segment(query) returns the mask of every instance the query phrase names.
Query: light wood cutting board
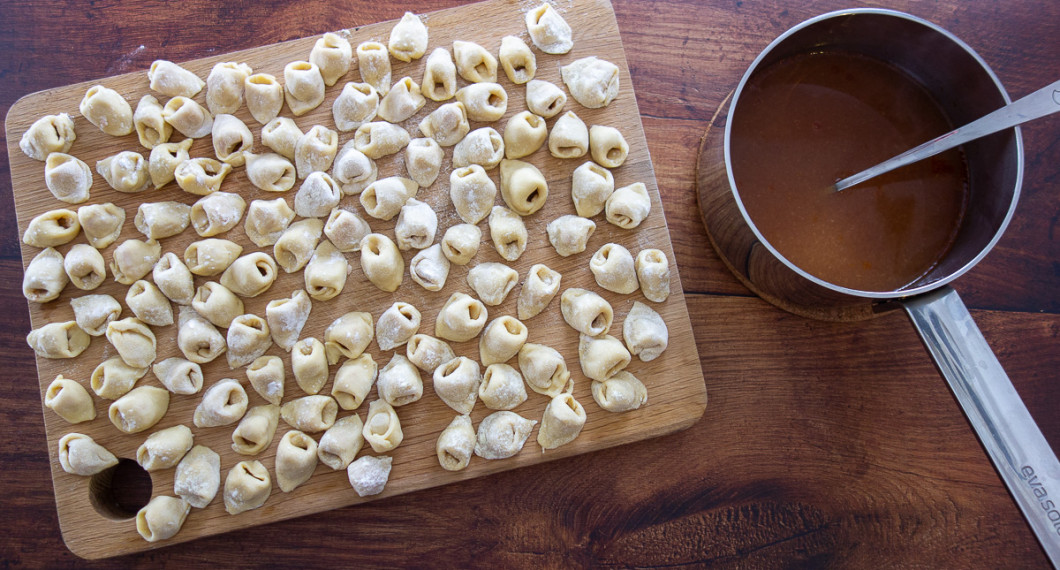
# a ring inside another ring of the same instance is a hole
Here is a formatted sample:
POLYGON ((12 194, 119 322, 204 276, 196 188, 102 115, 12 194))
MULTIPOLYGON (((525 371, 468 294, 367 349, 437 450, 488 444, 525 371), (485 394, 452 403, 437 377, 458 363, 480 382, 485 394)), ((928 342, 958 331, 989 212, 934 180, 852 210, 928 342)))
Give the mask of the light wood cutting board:
MULTIPOLYGON (((397 409, 406 438, 391 454, 394 460, 390 481, 382 495, 360 499, 350 486, 346 474, 320 465, 311 479, 291 493, 282 493, 274 482, 272 495, 263 507, 233 517, 225 512, 220 493, 206 509, 192 511, 179 534, 167 541, 148 544, 137 534, 133 518, 95 509, 90 479, 64 473, 57 462, 57 441, 68 432, 86 433, 121 458, 135 458, 135 451, 150 432, 180 424, 191 426, 196 442, 220 453, 222 479, 235 464, 247 458, 230 450, 233 426, 195 429, 190 418, 202 395, 172 396, 168 414, 151 430, 130 436, 119 432, 106 418, 110 402, 94 396, 98 418, 74 427, 44 408, 56 501, 64 540, 73 553, 92 559, 143 550, 432 487, 654 437, 688 427, 702 415, 707 401, 705 384, 616 19, 608 0, 578 0, 557 6, 574 31, 575 47, 567 55, 553 56, 537 51, 538 77, 562 86, 560 66, 591 54, 614 62, 621 69, 619 97, 606 109, 586 109, 570 98, 565 109, 574 110, 586 123, 616 126, 630 143, 630 154, 625 164, 613 171, 617 187, 643 181, 649 189, 653 206, 649 218, 633 231, 609 225, 600 214, 586 252, 563 259, 548 243, 545 225, 562 214, 575 213, 570 196, 570 172, 589 158, 562 161, 549 155, 546 146, 526 159, 538 166, 548 179, 550 194, 545 208, 524 220, 531 236, 528 250, 512 265, 523 280, 532 264, 543 263, 563 274, 563 288, 582 287, 597 291, 612 303, 616 316, 611 332, 621 338, 622 322, 635 300, 646 301, 640 292, 620 296, 599 288, 587 266, 591 256, 602 245, 615 241, 635 253, 648 247, 664 250, 671 264, 671 296, 664 303, 647 303, 662 315, 669 327, 670 345, 660 358, 646 364, 635 358, 628 368, 648 386, 648 403, 638 410, 617 415, 603 410, 592 400, 590 381, 581 374, 577 357, 578 334, 561 319, 558 296, 542 314, 527 320, 529 341, 553 346, 563 354, 575 380, 573 395, 587 410, 588 422, 575 442, 546 452, 536 442, 536 427, 521 453, 510 459, 489 461, 475 456, 465 471, 447 472, 438 465, 434 440, 456 414, 435 395, 427 377, 422 400, 397 409)), ((78 113, 78 104, 88 87, 99 82, 122 93, 132 106, 149 91, 146 70, 36 93, 20 99, 9 111, 6 126, 16 210, 20 234, 35 215, 67 205, 54 199, 44 185, 44 164, 27 158, 17 147, 22 133, 40 116, 65 112, 75 119, 77 138, 70 152, 94 167, 96 161, 125 149, 149 155, 133 135, 115 138, 102 133, 78 113)), ((484 219, 482 248, 469 266, 453 266, 444 289, 427 293, 407 276, 396 294, 382 293, 364 278, 357 253, 346 254, 352 268, 343 293, 329 302, 315 302, 302 336, 322 337, 324 329, 337 317, 352 310, 370 311, 375 319, 396 300, 411 302, 424 315, 420 331, 433 335, 436 312, 455 290, 473 294, 465 279, 469 268, 484 262, 504 262, 493 248, 484 219)), ((503 35, 520 36, 530 44, 523 16, 532 5, 522 1, 496 0, 423 15, 430 32, 429 50, 460 40, 475 41, 496 54, 503 35)), ((183 63, 185 67, 205 79, 214 64, 225 61, 247 62, 254 70, 280 77, 287 62, 307 59, 316 36, 183 63)), ((183 193, 175 184, 133 195, 114 192, 97 173, 88 203, 113 202, 126 209, 127 219, 119 240, 101 253, 109 264, 114 247, 126 239, 142 237, 131 222, 141 202, 173 200, 191 204, 199 197, 183 193)), ((72 360, 37 359, 41 395, 58 373, 86 385, 95 366, 116 353, 103 337, 97 337, 82 355, 72 360)), ((123 304, 127 288, 109 279, 95 291, 83 293, 69 284, 58 301, 29 305, 33 327, 74 318, 68 300, 88 293, 112 294, 123 306, 122 318, 132 314, 123 304)), ((439 213, 439 240, 445 229, 460 222, 448 196, 450 146, 440 179, 417 195, 439 213)), ((302 273, 282 273, 274 285, 262 296, 244 300, 247 312, 263 316, 266 303, 305 286, 302 273)), ((316 123, 334 127, 330 106, 346 81, 360 81, 355 61, 351 71, 327 91, 324 104, 295 120, 304 131, 316 123)), ((247 388, 252 407, 265 402, 249 388, 244 369, 230 370, 223 357, 203 366, 206 387, 225 377, 238 378, 247 388)), ((277 197, 253 187, 240 167, 225 180, 221 190, 240 193, 247 201, 277 197)), ((386 43, 393 21, 341 31, 354 46, 369 39, 386 43)), ((508 118, 525 108, 524 87, 511 84, 501 71, 499 82, 509 91, 508 114, 492 126, 502 132, 508 118)), ((181 355, 175 345, 176 326, 157 327, 158 360, 181 355)), ((514 411, 527 418, 539 421, 549 399, 528 390, 529 399, 514 411)), ((152 496, 173 495, 173 469, 151 472, 152 496)), ((422 79, 425 58, 407 64, 393 60, 393 78, 422 79)), ((162 242, 163 251, 182 253, 190 242, 201 239, 191 228, 162 242)), ((288 355, 274 345, 267 354, 282 356, 288 373, 284 402, 304 395, 291 376, 288 355)), ((379 177, 405 174, 402 153, 379 160, 379 177)), ((281 421, 272 444, 256 457, 273 473, 276 444, 289 427, 281 421)), ((516 314, 517 286, 502 305, 489 308, 489 318, 516 314)), ((245 253, 258 250, 246 237, 241 223, 222 237, 242 244, 245 253)), ((403 124, 416 138, 420 119, 439 105, 431 102, 403 124)), ((477 340, 452 345, 457 354, 478 360, 477 340)), ((209 136, 195 141, 191 156, 214 156, 209 136)), ((260 126, 243 106, 236 115, 251 127, 260 151, 260 126)), ((392 236, 395 220, 384 222, 365 216, 374 230, 392 236)), ((392 357, 373 342, 368 351, 382 368, 392 357)), ((490 411, 479 402, 471 416, 476 426, 490 411)), ((40 251, 22 244, 24 266, 40 251)), ((365 214, 355 197, 345 197, 342 204, 365 214)), ((161 385, 150 372, 137 385, 161 385)), ((85 243, 84 235, 57 249, 64 254, 75 243, 85 243)), ((340 133, 340 147, 353 133, 340 133)), ((405 252, 406 269, 415 251, 405 252)), ((353 412, 365 417, 367 403, 357 410, 353 412)), ((195 97, 205 106, 205 90, 195 97)), ((377 399, 374 387, 366 401, 377 399)), ((320 393, 330 393, 331 380, 320 393)), ((295 190, 284 195, 290 204, 295 190)), ((499 182, 497 169, 489 175, 499 182)), ((196 277, 196 287, 207 279, 196 277)))

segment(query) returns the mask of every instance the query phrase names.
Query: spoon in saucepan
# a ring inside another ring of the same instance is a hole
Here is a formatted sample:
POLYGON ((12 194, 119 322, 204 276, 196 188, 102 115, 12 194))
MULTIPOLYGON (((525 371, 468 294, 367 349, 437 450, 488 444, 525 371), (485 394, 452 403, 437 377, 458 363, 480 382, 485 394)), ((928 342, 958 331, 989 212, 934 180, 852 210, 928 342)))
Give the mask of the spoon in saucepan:
POLYGON ((1026 122, 1060 111, 1060 81, 1057 81, 976 120, 900 154, 854 175, 838 181, 833 188, 837 192, 901 167, 935 155, 965 143, 1026 122))

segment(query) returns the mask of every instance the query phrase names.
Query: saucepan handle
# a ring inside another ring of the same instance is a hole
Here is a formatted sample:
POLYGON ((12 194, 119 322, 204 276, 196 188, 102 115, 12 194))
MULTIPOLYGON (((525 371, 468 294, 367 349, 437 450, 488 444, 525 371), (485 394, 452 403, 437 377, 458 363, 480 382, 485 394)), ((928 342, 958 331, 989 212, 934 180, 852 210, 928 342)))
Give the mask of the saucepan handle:
POLYGON ((951 389, 999 473, 1054 566, 1060 568, 1060 463, 956 292, 947 286, 932 292, 903 300, 903 305, 922 340, 951 389))

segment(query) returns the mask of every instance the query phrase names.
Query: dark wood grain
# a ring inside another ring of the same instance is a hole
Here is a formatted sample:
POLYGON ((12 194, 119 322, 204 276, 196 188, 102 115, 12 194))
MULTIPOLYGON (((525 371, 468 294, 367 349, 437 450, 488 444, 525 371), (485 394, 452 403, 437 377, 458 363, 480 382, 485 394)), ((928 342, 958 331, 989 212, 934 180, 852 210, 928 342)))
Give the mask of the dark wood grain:
MULTIPOLYGON (((693 196, 695 149, 708 119, 752 58, 771 38, 804 18, 848 5, 838 1, 661 1, 614 3, 684 285, 711 401, 701 422, 676 435, 258 528, 97 564, 184 566, 205 561, 225 566, 282 565, 401 566, 660 566, 705 564, 720 567, 1048 567, 1047 562, 907 321, 894 314, 859 325, 815 322, 788 315, 749 295, 709 249, 693 196)), ((407 9, 423 12, 459 4, 446 1, 357 3, 332 0, 233 2, 98 1, 90 3, 5 2, 0 23, 0 109, 5 114, 17 98, 39 90, 141 68, 160 56, 180 61, 393 18, 407 9)), ((1024 127, 1027 169, 1017 217, 993 253, 955 284, 1053 447, 1059 447, 1060 292, 1060 128, 1054 118, 1024 127)), ((80 562, 62 544, 55 510, 33 356, 23 341, 30 324, 19 288, 21 269, 7 159, 0 157, 0 284, 0 300, 7 309, 0 331, 0 361, 9 376, 0 395, 0 506, 6 517, 0 559, 9 566, 68 566, 80 562)), ((919 3, 905 0, 887 3, 944 25, 979 51, 1015 97, 1054 80, 1060 29, 1060 4, 1047 0, 919 3)))

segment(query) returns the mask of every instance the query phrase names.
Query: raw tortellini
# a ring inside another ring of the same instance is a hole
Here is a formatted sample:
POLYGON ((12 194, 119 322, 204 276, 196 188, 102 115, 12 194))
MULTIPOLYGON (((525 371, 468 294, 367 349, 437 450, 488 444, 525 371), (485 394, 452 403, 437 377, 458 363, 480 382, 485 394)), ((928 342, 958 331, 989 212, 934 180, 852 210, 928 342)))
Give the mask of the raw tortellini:
POLYGON ((246 370, 247 377, 252 387, 260 396, 271 404, 278 406, 283 398, 285 385, 285 378, 284 363, 278 356, 261 356, 250 364, 246 370))
POLYGON ((368 84, 381 94, 385 94, 390 88, 392 68, 386 46, 378 42, 363 42, 357 46, 355 51, 358 61, 358 68, 363 82, 368 84))
POLYGON ((440 311, 436 319, 435 336, 456 342, 468 341, 477 336, 486 324, 488 314, 485 306, 479 301, 463 293, 455 292, 450 297, 440 311))
POLYGON ((647 402, 647 390, 643 383, 632 374, 624 370, 603 381, 592 381, 591 391, 594 399, 601 408, 610 412, 623 412, 633 410, 638 408, 647 402))
POLYGON ((406 149, 405 166, 411 178, 423 187, 431 186, 438 177, 444 158, 444 152, 438 142, 430 138, 418 138, 411 140, 406 149))
POLYGON ((420 92, 420 86, 409 77, 404 77, 394 84, 384 97, 380 100, 377 112, 378 117, 392 123, 398 123, 409 118, 425 105, 426 99, 420 92))
POLYGON ((23 281, 23 295, 32 302, 43 303, 51 301, 57 298, 65 287, 69 279, 64 266, 64 257, 54 248, 49 247, 37 254, 26 268, 23 281))
POLYGON ((190 429, 184 425, 178 425, 160 430, 151 434, 137 450, 136 455, 137 462, 147 471, 152 471, 171 468, 176 466, 193 445, 194 437, 190 429))
POLYGON ((400 407, 417 401, 422 397, 424 387, 419 371, 404 355, 394 354, 390 361, 378 372, 376 384, 380 398, 393 407, 400 407))
POLYGON ((61 201, 73 204, 81 203, 88 200, 93 180, 92 170, 86 163, 75 157, 61 152, 51 152, 45 160, 45 184, 55 198, 61 201))
POLYGON ((326 33, 317 40, 310 54, 309 61, 319 67, 325 86, 332 86, 349 71, 353 56, 353 48, 347 39, 335 33, 326 33))
POLYGON ((120 192, 129 193, 138 193, 146 190, 151 181, 148 169, 148 163, 141 154, 131 151, 123 151, 96 162, 96 170, 106 181, 111 187, 120 192))
POLYGON ((535 392, 551 397, 564 392, 570 392, 573 388, 573 381, 562 355, 553 348, 533 343, 525 343, 518 353, 518 364, 527 385, 535 392))
POLYGON ((620 131, 613 127, 594 125, 589 129, 589 146, 592 157, 595 162, 608 168, 616 168, 624 163, 629 151, 628 144, 620 131))
POLYGON ((57 115, 47 115, 35 121, 22 136, 19 143, 20 149, 31 159, 43 161, 52 153, 67 153, 76 139, 75 127, 73 121, 67 113, 61 113, 57 115))
POLYGON ((479 363, 466 357, 461 356, 453 359, 443 364, 436 369, 433 375, 433 385, 435 392, 442 401, 460 414, 470 414, 477 400, 482 377, 481 369, 479 363))
POLYGON ((460 142, 470 131, 467 110, 462 102, 454 102, 439 106, 420 122, 418 128, 424 136, 432 138, 442 146, 453 146, 460 142))
POLYGON ((317 449, 317 456, 320 462, 335 470, 346 469, 354 459, 363 446, 364 442, 362 431, 364 422, 355 414, 341 418, 321 436, 317 449))
POLYGON ((111 203, 95 204, 83 206, 78 209, 78 221, 90 245, 99 249, 106 248, 116 240, 120 233, 125 220, 125 210, 111 203))
POLYGON ((500 186, 501 196, 505 203, 513 211, 521 216, 528 216, 538 211, 543 207, 548 196, 548 185, 544 176, 538 168, 527 162, 516 160, 501 160, 500 165, 501 182, 500 186))
POLYGON ((168 410, 170 399, 170 394, 167 390, 151 386, 139 386, 113 402, 109 407, 108 414, 110 421, 118 430, 128 434, 136 433, 149 429, 159 422, 168 410))
POLYGON ((662 302, 668 298, 670 291, 670 276, 669 263, 664 253, 657 249, 644 249, 638 253, 635 261, 637 277, 643 294, 649 301, 662 302))
POLYGON ((106 134, 113 136, 124 136, 133 132, 133 110, 127 101, 116 91, 101 85, 96 85, 88 89, 79 106, 80 114, 106 134))
POLYGON ((480 45, 473 42, 461 41, 453 41, 453 55, 457 72, 461 77, 470 83, 480 83, 485 82, 496 83, 497 77, 498 61, 490 52, 480 45))
POLYGON ((252 68, 245 63, 233 62, 220 62, 213 67, 206 80, 206 100, 209 111, 214 115, 235 113, 242 106, 246 81, 253 73, 252 68))
POLYGON ((361 243, 361 256, 360 261, 362 270, 367 278, 377 287, 383 291, 388 292, 396 291, 402 282, 404 274, 404 261, 396 244, 386 236, 382 234, 373 233, 364 237, 361 243))
POLYGON ((510 316, 502 316, 489 323, 482 333, 479 344, 480 356, 481 363, 486 366, 493 364, 506 362, 517 354, 526 341, 528 334, 526 326, 518 320, 510 316))
POLYGON ((414 59, 419 59, 425 54, 428 43, 428 30, 419 17, 407 11, 391 31, 388 44, 388 50, 394 58, 404 62, 409 62, 414 59))
POLYGON ((138 368, 146 368, 154 361, 156 354, 157 341, 151 329, 143 322, 136 318, 130 317, 111 322, 107 327, 105 335, 107 339, 114 347, 124 362, 130 366, 138 368))
POLYGON ((258 316, 251 314, 244 314, 233 319, 228 327, 226 342, 227 346, 226 357, 230 368, 233 369, 248 365, 262 355, 272 344, 271 334, 265 320, 258 316))
POLYGON ((285 433, 277 447, 276 458, 276 476, 277 482, 283 492, 291 492, 311 477, 316 467, 318 460, 317 454, 318 448, 316 441, 301 431, 292 430, 285 433))
POLYGON ((619 69, 615 64, 598 58, 594 56, 589 56, 575 61, 568 65, 561 67, 561 73, 563 80, 574 99, 583 106, 589 108, 607 107, 619 93, 619 69))
POLYGON ((456 91, 456 67, 448 50, 440 47, 434 49, 428 57, 425 64, 424 73, 420 88, 423 96, 437 102, 444 101, 452 98, 456 91))
POLYGON ((533 79, 536 73, 536 57, 523 40, 515 36, 506 36, 502 39, 498 55, 501 66, 512 83, 519 84, 524 84, 533 79))
POLYGON ((174 493, 182 498, 192 506, 198 508, 205 508, 214 498, 220 486, 220 458, 218 454, 207 447, 200 445, 196 445, 187 453, 177 466, 174 477, 174 493))
POLYGON ((198 393, 203 385, 203 374, 199 364, 181 358, 173 357, 161 361, 152 365, 152 371, 162 384, 172 393, 186 395, 198 393))
POLYGON ((533 79, 526 84, 526 100, 527 108, 533 113, 546 119, 551 118, 560 113, 566 104, 566 95, 560 87, 548 81, 533 79))
POLYGON ((214 117, 211 133, 211 137, 215 154, 217 159, 236 167, 245 165, 246 160, 244 152, 253 149, 253 136, 248 127, 239 119, 233 115, 227 114, 221 114, 214 117))
POLYGON ((301 61, 296 61, 287 64, 284 69, 284 89, 286 102, 292 113, 296 116, 304 115, 321 104, 325 96, 325 83, 319 67, 311 62, 301 61))
POLYGON ((265 309, 266 319, 274 342, 282 348, 289 352, 297 341, 307 321, 311 311, 312 303, 306 292, 300 289, 294 291, 289 298, 281 298, 270 301, 265 309))
POLYGON ((535 46, 545 53, 553 55, 565 54, 569 52, 573 46, 572 31, 571 27, 555 9, 548 2, 526 12, 525 20, 528 32, 535 46))
POLYGON ((607 221, 621 228, 632 229, 640 225, 647 217, 651 208, 651 200, 646 188, 645 184, 639 182, 615 190, 605 201, 605 212, 607 221))
POLYGON ((97 366, 93 371, 90 377, 90 385, 92 389, 99 397, 110 400, 115 400, 128 393, 147 372, 148 368, 136 368, 125 363, 121 358, 116 356, 108 359, 97 366))
POLYGON ((398 446, 403 440, 404 435, 396 412, 390 404, 383 400, 376 400, 370 403, 362 432, 364 439, 376 453, 384 453, 392 450, 398 446))
POLYGON ((455 265, 467 265, 477 253, 481 242, 482 233, 478 226, 469 223, 465 223, 452 226, 446 230, 440 245, 445 258, 455 265))
POLYGON ((487 262, 475 266, 468 273, 467 279, 468 283, 485 305, 493 306, 500 305, 518 282, 518 272, 504 264, 492 262, 487 262))
POLYGON ((148 504, 139 510, 135 518, 137 531, 147 542, 155 542, 171 538, 177 534, 182 527, 191 508, 190 504, 182 498, 163 496, 156 496, 150 500, 148 504))
POLYGON ((73 285, 82 290, 93 290, 103 283, 106 276, 106 268, 104 260, 98 250, 86 244, 75 244, 68 252, 63 262, 64 269, 73 285))
POLYGON ((473 453, 476 441, 476 434, 469 415, 457 415, 451 422, 440 434, 436 443, 436 453, 440 464, 446 471, 458 471, 467 467, 473 453))
POLYGON ((481 165, 473 164, 466 167, 454 169, 450 175, 450 197, 458 215, 466 224, 476 224, 489 215, 493 207, 497 193, 496 185, 481 165))
POLYGON ((582 334, 590 336, 596 336, 608 333, 614 317, 613 309, 607 301, 594 292, 579 288, 571 288, 564 291, 561 297, 561 313, 567 324, 582 334))
POLYGON ((627 366, 631 360, 631 355, 620 340, 610 335, 602 335, 598 337, 592 337, 582 334, 580 338, 579 349, 579 360, 583 374, 590 379, 598 381, 604 381, 613 376, 627 366))
POLYGON ((392 466, 393 459, 388 456, 364 456, 351 463, 347 469, 348 478, 353 489, 361 497, 371 496, 382 493, 388 480, 392 466))
POLYGON ((517 306, 518 318, 523 320, 531 318, 542 312, 558 293, 562 277, 560 273, 547 267, 543 264, 535 264, 529 270, 521 288, 517 306))
POLYGON ((111 273, 116 281, 122 284, 129 285, 150 273, 159 260, 161 253, 161 245, 155 240, 142 241, 134 239, 129 239, 118 245, 113 252, 110 267, 111 273))
POLYGON ((234 515, 261 507, 271 494, 272 485, 271 478, 268 471, 260 461, 241 461, 233 467, 226 476, 223 494, 225 509, 228 513, 234 515))
POLYGON ((245 390, 237 379, 228 378, 220 380, 205 391, 199 405, 194 409, 193 420, 196 427, 216 427, 230 425, 242 419, 248 408, 249 400, 245 390))
POLYGON ((401 208, 394 230, 398 248, 402 250, 415 249, 424 249, 433 243, 437 229, 438 223, 437 215, 431 206, 414 198, 409 198, 401 208))
POLYGON ((105 332, 108 325, 119 317, 122 309, 119 303, 112 297, 108 295, 86 295, 78 298, 71 299, 70 304, 74 312, 76 324, 86 333, 92 336, 102 336, 105 332))
POLYGON ((157 60, 152 63, 147 74, 150 88, 155 91, 168 97, 182 96, 187 97, 194 97, 205 86, 205 82, 192 72, 170 61, 164 60, 157 60))
POLYGON ((537 440, 542 449, 553 449, 571 442, 579 435, 587 419, 586 412, 580 403, 570 394, 560 394, 552 398, 551 402, 547 405, 542 418, 537 440))
POLYGON ((590 268, 598 285, 607 290, 622 294, 630 294, 639 288, 633 255, 624 247, 615 243, 608 243, 601 247, 592 257, 589 264, 590 268))
POLYGON ((458 90, 455 96, 458 101, 464 105, 468 119, 473 121, 492 122, 500 119, 506 113, 508 100, 507 93, 501 85, 491 82, 473 83, 458 90))
POLYGON ((497 363, 486 367, 479 389, 479 398, 488 409, 495 410, 512 410, 527 399, 527 394, 522 376, 519 371, 507 364, 497 363))
POLYGON ((190 307, 181 307, 178 317, 178 323, 177 346, 188 360, 200 364, 211 362, 226 350, 225 338, 216 328, 213 324, 190 307))
POLYGON ((371 121, 376 117, 380 103, 380 97, 378 91, 368 83, 358 83, 350 82, 345 84, 341 92, 334 102, 332 108, 333 118, 337 129, 344 132, 352 131, 371 121))
POLYGON ((355 148, 355 141, 351 140, 344 144, 337 154, 332 166, 332 177, 340 185, 343 195, 358 195, 370 184, 376 181, 378 172, 375 162, 360 151, 355 148))
POLYGON ((224 192, 215 192, 196 201, 191 207, 189 214, 190 223, 198 235, 206 238, 226 232, 234 227, 241 220, 246 207, 246 202, 239 194, 224 192))
POLYGON ((244 94, 247 108, 252 116, 258 123, 266 124, 276 118, 282 108, 284 101, 284 92, 283 87, 272 74, 258 73, 247 77, 244 82, 244 94))
POLYGON ((486 459, 504 459, 513 456, 519 452, 528 438, 533 428, 538 422, 526 419, 511 411, 499 411, 486 416, 481 422, 478 428, 476 444, 474 450, 475 454, 486 459))
POLYGON ((255 455, 259 453, 271 444, 279 421, 280 409, 277 404, 255 406, 249 409, 233 432, 232 437, 232 450, 242 455, 255 455))
POLYGON ((651 308, 639 301, 635 301, 632 308, 627 315, 623 324, 623 337, 626 345, 631 353, 637 356, 644 362, 648 362, 658 357, 666 348, 668 344, 668 330, 661 316, 651 308))
POLYGON ((434 244, 416 254, 411 261, 409 269, 410 277, 418 284, 428 291, 438 291, 442 289, 446 282, 451 265, 440 244, 434 244))
POLYGON ((63 436, 58 443, 58 455, 61 467, 68 473, 83 476, 91 476, 117 464, 118 460, 114 455, 87 435, 76 433, 70 433, 63 436))
POLYGON ((505 128, 503 137, 506 156, 509 159, 516 159, 531 155, 543 145, 548 135, 547 127, 544 119, 528 111, 523 111, 510 118, 505 128))
POLYGON ((175 96, 168 101, 163 108, 162 114, 165 121, 184 136, 190 138, 201 138, 211 133, 214 119, 208 110, 192 99, 184 96, 175 96))
MULTIPOLYGON (((369 353, 365 353, 356 358, 347 360, 336 372, 331 394, 341 408, 347 410, 357 409, 367 396, 377 378, 378 366, 369 353)), ((358 425, 357 431, 359 440, 362 426, 358 425)), ((346 461, 347 466, 350 461, 346 461)))
POLYGON ((61 373, 49 385, 45 393, 44 405, 51 409, 66 421, 73 424, 91 420, 97 417, 93 401, 87 390, 78 382, 64 378, 61 373))
POLYGON ((548 138, 549 151, 554 157, 564 159, 582 157, 589 149, 589 132, 584 122, 572 111, 566 111, 554 124, 548 138))
POLYGON ((89 345, 91 337, 82 330, 75 321, 67 321, 47 324, 39 328, 31 330, 26 339, 28 344, 35 352, 39 356, 44 358, 59 359, 73 358, 81 354, 89 345))
POLYGON ((418 331, 421 321, 421 314, 412 304, 398 301, 382 313, 376 324, 375 331, 376 340, 381 350, 388 351, 404 345, 418 331))
POLYGON ((529 236, 521 216, 502 206, 494 206, 491 211, 488 223, 492 242, 498 254, 507 261, 516 261, 526 249, 529 236))

